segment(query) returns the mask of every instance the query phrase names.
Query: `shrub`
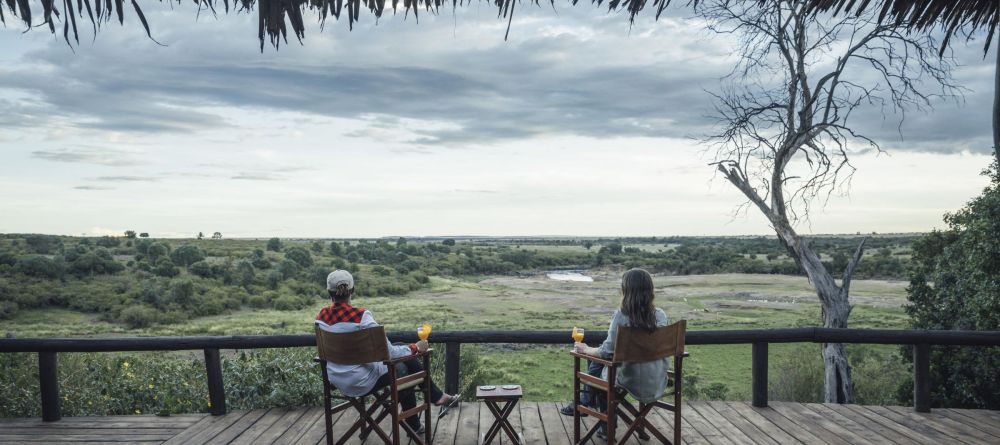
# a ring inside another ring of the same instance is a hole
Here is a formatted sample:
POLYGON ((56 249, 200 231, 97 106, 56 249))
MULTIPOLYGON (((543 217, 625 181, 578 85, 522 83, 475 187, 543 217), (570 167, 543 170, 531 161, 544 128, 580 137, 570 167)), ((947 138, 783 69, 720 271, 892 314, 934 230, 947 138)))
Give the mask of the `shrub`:
POLYGON ((17 312, 19 308, 17 303, 12 301, 0 301, 0 320, 4 320, 12 318, 17 312))
POLYGON ((309 251, 301 247, 293 247, 285 251, 285 258, 293 261, 303 268, 307 268, 312 266, 313 262, 309 251))
POLYGON ((123 309, 119 317, 129 328, 135 329, 146 328, 151 326, 156 323, 159 315, 158 311, 150 307, 139 305, 134 305, 123 309))
POLYGON ((190 265, 188 269, 191 273, 197 276, 205 278, 210 278, 214 275, 211 266, 205 261, 199 261, 190 265))
POLYGON ((248 261, 245 260, 237 262, 236 266, 236 275, 238 284, 246 288, 252 285, 254 281, 255 275, 254 266, 248 261))
POLYGON ((14 268, 15 271, 26 275, 42 278, 57 279, 62 277, 64 272, 62 263, 41 255, 30 255, 19 258, 14 268))
POLYGON ((119 238, 115 237, 107 236, 103 236, 98 238, 96 242, 97 246, 108 248, 113 248, 119 246, 120 242, 119 238))
POLYGON ((301 309, 306 306, 301 299, 293 295, 284 295, 277 298, 274 302, 274 308, 278 310, 284 311, 288 311, 301 309))
POLYGON ((184 245, 179 247, 170 253, 170 257, 174 264, 182 266, 189 266, 197 262, 205 259, 205 254, 199 247, 192 245, 184 245))
POLYGON ((248 299, 248 304, 253 308, 258 309, 262 309, 268 306, 268 302, 266 298, 262 295, 251 295, 248 299))
POLYGON ((93 251, 89 251, 77 257, 69 263, 69 271, 75 275, 80 276, 90 275, 111 274, 124 270, 124 266, 113 259, 109 251, 103 248, 100 248, 93 251))
POLYGON ((267 243, 266 247, 268 251, 274 251, 276 252, 281 251, 282 246, 281 242, 279 238, 271 238, 267 243))
POLYGON ((300 266, 296 262, 286 259, 280 263, 277 269, 278 271, 284 279, 288 279, 293 277, 297 275, 300 270, 300 266))
POLYGON ((153 273, 159 276, 164 277, 174 277, 180 274, 180 271, 173 263, 169 258, 164 257, 157 261, 156 265, 153 269, 153 273))

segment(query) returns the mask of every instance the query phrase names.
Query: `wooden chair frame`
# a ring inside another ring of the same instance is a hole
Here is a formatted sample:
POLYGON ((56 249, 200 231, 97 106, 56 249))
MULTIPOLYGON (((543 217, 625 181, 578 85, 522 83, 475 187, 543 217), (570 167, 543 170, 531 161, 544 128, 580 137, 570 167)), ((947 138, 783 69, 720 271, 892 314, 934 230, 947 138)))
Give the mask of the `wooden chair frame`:
POLYGON ((393 359, 389 358, 384 328, 380 326, 347 333, 333 333, 322 330, 316 325, 317 350, 319 354, 314 360, 321 368, 323 387, 327 445, 344 445, 354 433, 360 429, 360 438, 363 442, 372 431, 387 445, 400 445, 400 426, 417 445, 432 445, 430 413, 430 358, 432 350, 393 359), (390 385, 365 396, 353 397, 335 393, 327 372, 327 362, 342 364, 356 364, 380 362, 387 366, 390 385), (358 412, 358 420, 334 443, 333 438, 333 414, 353 408, 358 412), (401 412, 399 406, 400 392, 414 390, 416 385, 422 385, 423 402, 411 409, 401 412), (397 378, 396 364, 417 358, 422 359, 424 371, 397 378), (405 420, 420 413, 424 411, 424 433, 422 438, 405 420), (387 417, 391 417, 390 433, 385 432, 378 424, 387 417), (374 397, 373 402, 367 406, 366 401, 369 395, 374 397), (345 400, 333 407, 332 399, 345 400))
POLYGON ((645 331, 626 327, 619 327, 614 357, 610 360, 571 351, 574 361, 574 444, 579 445, 587 444, 603 422, 607 425, 607 445, 614 445, 617 420, 620 416, 628 427, 619 443, 626 443, 633 433, 641 439, 648 440, 647 430, 663 444, 681 445, 681 425, 683 358, 690 356, 684 349, 684 337, 686 330, 686 319, 668 326, 659 328, 651 334, 645 331), (617 375, 622 364, 628 362, 640 362, 665 358, 673 356, 673 369, 667 372, 668 385, 672 386, 673 403, 667 403, 660 400, 650 403, 639 403, 637 407, 627 400, 627 391, 617 385, 617 375), (674 412, 673 427, 673 441, 669 440, 645 418, 655 407, 674 412), (602 412, 592 408, 580 405, 581 384, 585 384, 596 390, 603 391, 606 398, 606 411, 602 412), (581 360, 588 360, 604 365, 608 373, 607 380, 581 372, 581 360), (581 414, 587 414, 599 420, 581 439, 581 414))

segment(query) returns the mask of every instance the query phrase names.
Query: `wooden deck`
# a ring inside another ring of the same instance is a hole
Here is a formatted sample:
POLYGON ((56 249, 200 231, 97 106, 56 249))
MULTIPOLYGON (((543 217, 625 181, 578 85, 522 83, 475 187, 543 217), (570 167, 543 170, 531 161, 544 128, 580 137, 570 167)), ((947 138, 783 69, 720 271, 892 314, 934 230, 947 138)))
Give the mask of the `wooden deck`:
MULTIPOLYGON (((684 442, 688 444, 912 444, 1000 444, 1000 411, 936 409, 930 414, 917 414, 907 407, 892 407, 772 402, 769 408, 754 408, 744 402, 686 402, 683 422, 684 442)), ((28 443, 119 444, 316 444, 324 441, 324 423, 321 408, 280 408, 233 413, 216 417, 200 414, 165 417, 141 416, 79 417, 48 423, 35 419, 0 419, 0 444, 28 443)), ((520 430, 527 444, 570 445, 572 432, 572 418, 560 415, 555 402, 522 402, 511 416, 512 424, 520 430)), ((482 404, 464 403, 439 421, 434 442, 441 445, 476 444, 480 435, 493 421, 491 414, 482 404)), ((334 422, 335 435, 345 430, 356 416, 348 413, 334 422)), ((653 422, 665 429, 670 423, 665 416, 655 416, 653 422)), ((366 444, 377 444, 377 438, 373 435, 366 444)), ((355 438, 349 444, 360 445, 355 438)), ((631 445, 641 444, 632 438, 631 445)), ((585 418, 585 426, 593 421, 585 418)))

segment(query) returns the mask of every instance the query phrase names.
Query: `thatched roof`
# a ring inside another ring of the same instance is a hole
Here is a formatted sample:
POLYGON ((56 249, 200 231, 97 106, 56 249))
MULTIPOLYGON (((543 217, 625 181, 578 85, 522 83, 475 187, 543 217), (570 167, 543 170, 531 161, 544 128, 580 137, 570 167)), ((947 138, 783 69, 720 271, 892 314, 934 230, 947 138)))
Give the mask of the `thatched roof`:
MULTIPOLYGON (((436 13, 442 6, 447 6, 449 0, 402 0, 371 0, 194 0, 200 13, 205 10, 214 14, 231 11, 250 13, 256 7, 259 20, 258 35, 262 50, 266 35, 275 47, 287 39, 289 31, 298 39, 304 38, 305 28, 303 14, 307 12, 317 15, 321 26, 329 16, 339 20, 344 13, 351 28, 363 10, 377 18, 383 14, 388 5, 394 13, 400 9, 406 14, 412 13, 417 17, 420 10, 436 13)), ((817 13, 858 14, 878 9, 880 21, 891 21, 914 30, 924 31, 940 26, 947 34, 945 44, 953 36, 961 32, 970 33, 984 29, 988 31, 986 45, 987 49, 1000 22, 1000 0, 807 0, 811 9, 817 13)), ((57 31, 56 20, 62 20, 61 31, 67 42, 80 40, 77 21, 89 21, 95 33, 102 24, 110 22, 114 18, 121 24, 130 8, 152 39, 150 27, 137 0, 105 0, 0 0, 0 22, 6 25, 7 15, 20 19, 28 29, 45 24, 53 34, 57 31)), ((658 18, 672 0, 609 0, 606 6, 611 10, 627 11, 630 23, 641 12, 648 9, 658 18)), ((538 4, 540 0, 480 0, 490 2, 498 8, 498 16, 508 20, 508 30, 516 4, 538 4)), ((452 8, 474 2, 472 0, 450 0, 452 8)), ((696 6, 700 0, 687 0, 687 6, 696 6)), ((593 4, 601 5, 604 0, 591 0, 593 4)), ((764 2, 773 0, 745 0, 764 2)), ((553 6, 556 0, 548 0, 553 6)), ((571 0, 574 5, 580 0, 571 0)))
POLYGON ((951 37, 961 32, 971 33, 980 30, 988 31, 985 46, 988 49, 994 35, 1000 25, 1000 0, 810 0, 810 8, 815 12, 831 12, 835 14, 859 14, 869 11, 878 11, 878 21, 882 23, 891 22, 916 31, 928 31, 940 27, 945 33, 942 49, 947 46, 951 37))

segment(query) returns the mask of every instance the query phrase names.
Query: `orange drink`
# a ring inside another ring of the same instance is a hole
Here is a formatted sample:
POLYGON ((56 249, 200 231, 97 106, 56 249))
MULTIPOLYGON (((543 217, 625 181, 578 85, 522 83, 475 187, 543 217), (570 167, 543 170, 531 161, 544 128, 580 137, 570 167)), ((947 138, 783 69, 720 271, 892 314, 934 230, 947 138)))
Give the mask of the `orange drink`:
POLYGON ((585 330, 581 328, 574 327, 572 333, 572 338, 573 338, 575 342, 582 342, 582 341, 584 337, 585 330))
POLYGON ((420 340, 426 341, 429 337, 432 330, 431 324, 425 324, 417 329, 417 333, 420 340))

